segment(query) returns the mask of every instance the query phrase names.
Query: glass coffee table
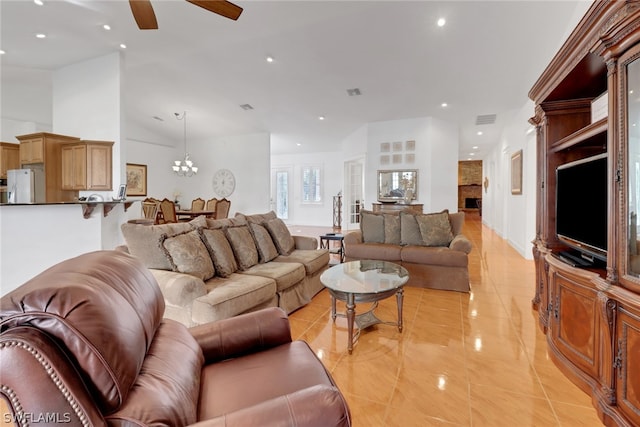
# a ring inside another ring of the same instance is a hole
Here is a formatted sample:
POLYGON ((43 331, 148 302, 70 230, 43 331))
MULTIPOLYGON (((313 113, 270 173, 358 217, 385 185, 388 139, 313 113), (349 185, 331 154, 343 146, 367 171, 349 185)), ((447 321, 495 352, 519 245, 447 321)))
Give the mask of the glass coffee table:
POLYGON ((336 265, 324 271, 319 279, 328 290, 331 296, 331 314, 333 321, 338 315, 346 316, 348 327, 348 353, 352 353, 354 341, 359 337, 360 331, 378 323, 397 326, 401 333, 402 327, 403 285, 409 280, 409 275, 406 269, 399 265, 390 262, 373 260, 358 260, 336 265), (374 313, 379 301, 388 298, 396 294, 398 314, 397 322, 389 322, 379 319, 374 313), (366 312, 356 315, 355 304, 361 302, 372 302, 372 306, 366 312), (345 315, 336 313, 336 300, 345 301, 347 310, 345 315), (354 338, 354 322, 359 330, 354 338))

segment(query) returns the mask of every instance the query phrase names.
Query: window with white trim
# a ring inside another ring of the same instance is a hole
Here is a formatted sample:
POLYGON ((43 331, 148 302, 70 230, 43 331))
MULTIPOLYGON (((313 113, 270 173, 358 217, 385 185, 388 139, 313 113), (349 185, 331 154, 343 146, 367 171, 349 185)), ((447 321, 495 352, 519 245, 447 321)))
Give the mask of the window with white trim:
POLYGON ((322 167, 317 165, 309 165, 307 166, 303 166, 301 170, 302 182, 302 204, 317 204, 322 203, 322 167))

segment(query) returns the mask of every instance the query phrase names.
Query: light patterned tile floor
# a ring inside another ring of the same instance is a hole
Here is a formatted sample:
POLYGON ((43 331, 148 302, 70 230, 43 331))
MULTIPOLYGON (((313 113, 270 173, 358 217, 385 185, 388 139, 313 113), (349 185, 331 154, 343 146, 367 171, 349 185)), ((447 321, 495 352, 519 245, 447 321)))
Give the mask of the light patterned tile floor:
MULTIPOLYGON (((376 325, 362 332, 352 354, 348 355, 346 321, 342 318, 331 321, 329 294, 324 290, 308 305, 290 315, 294 339, 305 339, 326 365, 349 403, 354 427, 423 426, 523 427, 576 426, 602 426, 588 396, 565 378, 548 357, 545 338, 537 323, 537 313, 531 309, 535 275, 533 262, 522 258, 508 243, 482 224, 476 212, 468 213, 463 232, 474 242, 469 261, 472 293, 462 293, 405 287, 404 328, 402 333, 392 326, 376 325)), ((377 312, 381 317, 395 319, 395 297, 381 302, 377 312)), ((291 233, 316 236, 333 230, 329 228, 291 226, 291 233)))

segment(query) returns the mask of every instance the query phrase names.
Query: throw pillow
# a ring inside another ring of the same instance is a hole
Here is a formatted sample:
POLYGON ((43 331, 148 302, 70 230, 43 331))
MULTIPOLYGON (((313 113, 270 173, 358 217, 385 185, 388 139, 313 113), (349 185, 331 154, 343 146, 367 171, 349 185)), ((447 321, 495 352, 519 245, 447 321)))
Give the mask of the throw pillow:
POLYGON ((295 242, 286 225, 281 219, 277 218, 266 221, 263 224, 270 234, 275 245, 280 255, 289 255, 295 248, 295 242))
POLYGON ((360 230, 361 228, 363 242, 368 243, 385 243, 385 233, 384 218, 383 214, 379 214, 366 210, 360 210, 360 230))
POLYGON ((240 270, 245 270, 257 264, 258 262, 258 252, 252 236, 247 225, 244 226, 230 227, 224 229, 225 234, 232 248, 240 270))
POLYGON ((121 226, 122 233, 126 242, 129 253, 142 261, 147 268, 166 270, 172 270, 172 267, 164 251, 158 244, 160 237, 164 234, 169 236, 193 230, 192 226, 186 222, 155 225, 147 225, 133 224, 125 222, 121 226))
POLYGON ((434 213, 421 215, 417 215, 416 218, 420 231, 425 246, 448 246, 453 239, 453 233, 452 233, 448 210, 445 210, 439 213, 434 213))
POLYGON ((212 261, 206 248, 197 230, 193 230, 188 232, 169 237, 165 234, 160 239, 160 245, 164 250, 168 260, 171 264, 173 271, 192 275, 206 281, 215 275, 215 270, 212 261))
POLYGON ((415 215, 408 212, 400 212, 401 241, 401 245, 423 245, 422 236, 415 215))
POLYGON ((201 229, 202 239, 206 246, 215 268, 217 275, 221 277, 228 277, 238 269, 238 265, 234 255, 233 250, 222 229, 201 229))
POLYGON ((384 214, 384 244, 392 244, 399 245, 401 242, 401 235, 400 218, 399 214, 384 214))
POLYGON ((251 231, 256 245, 261 263, 269 262, 279 255, 278 251, 267 229, 262 225, 250 222, 249 225, 251 231))

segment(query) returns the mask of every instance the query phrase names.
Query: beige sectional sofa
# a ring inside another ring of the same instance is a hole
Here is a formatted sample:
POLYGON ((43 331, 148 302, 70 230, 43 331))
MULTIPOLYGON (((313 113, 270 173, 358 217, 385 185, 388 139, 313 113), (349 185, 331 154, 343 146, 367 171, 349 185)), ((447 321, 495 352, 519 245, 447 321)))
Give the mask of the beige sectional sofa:
POLYGON ((249 215, 238 214, 233 218, 218 220, 199 217, 189 222, 157 225, 122 224, 121 228, 127 245, 122 248, 141 260, 156 278, 165 299, 165 317, 178 321, 189 327, 235 316, 267 307, 276 306, 289 313, 307 304, 313 296, 323 289, 319 276, 329 265, 329 252, 325 249, 318 249, 317 238, 302 236, 292 236, 284 223, 273 213, 249 215))
POLYGON ((473 247, 468 238, 461 233, 464 220, 464 212, 450 213, 446 210, 438 213, 422 214, 415 214, 405 211, 389 213, 381 213, 364 210, 361 214, 360 229, 346 233, 344 241, 346 261, 368 259, 388 261, 398 263, 408 270, 410 278, 406 285, 428 288, 466 292, 470 290, 468 267, 468 255, 473 247))

